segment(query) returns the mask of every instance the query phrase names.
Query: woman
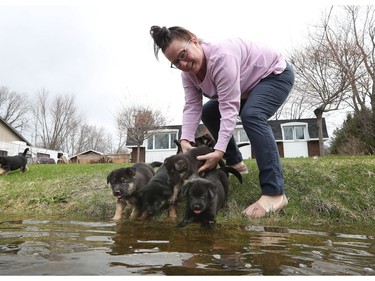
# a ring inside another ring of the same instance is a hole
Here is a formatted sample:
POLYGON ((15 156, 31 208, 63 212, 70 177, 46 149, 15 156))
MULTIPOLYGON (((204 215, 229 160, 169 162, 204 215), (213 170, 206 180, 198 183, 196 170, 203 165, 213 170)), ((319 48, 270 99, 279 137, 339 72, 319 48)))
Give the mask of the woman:
POLYGON ((258 45, 250 41, 238 38, 229 39, 216 43, 203 42, 187 29, 178 26, 167 28, 152 25, 150 33, 154 41, 154 52, 157 59, 159 49, 171 63, 171 67, 182 71, 182 80, 185 93, 185 104, 183 112, 181 143, 183 151, 191 149, 190 142, 194 141, 195 132, 201 119, 216 141, 215 151, 203 156, 199 156, 198 160, 206 160, 204 164, 199 171, 214 167, 222 157, 228 166, 232 166, 241 172, 247 172, 246 165, 232 135, 238 116, 240 116, 243 126, 252 146, 259 169, 259 179, 262 190, 261 198, 242 212, 247 216, 253 218, 259 218, 265 216, 268 212, 281 210, 288 202, 284 192, 284 180, 277 146, 271 129, 267 121, 285 101, 294 84, 294 72, 279 52, 258 45), (203 95, 210 99, 206 104, 202 104, 203 95))

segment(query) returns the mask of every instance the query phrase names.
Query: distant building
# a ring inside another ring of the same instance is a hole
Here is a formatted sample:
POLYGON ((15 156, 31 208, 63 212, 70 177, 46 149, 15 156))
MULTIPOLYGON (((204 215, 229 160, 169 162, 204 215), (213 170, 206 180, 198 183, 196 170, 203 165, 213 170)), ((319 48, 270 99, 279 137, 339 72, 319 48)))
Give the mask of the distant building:
MULTIPOLYGON (((320 156, 317 122, 317 118, 307 118, 304 119, 272 120, 268 121, 272 129, 279 151, 280 156, 287 158, 320 156)), ((150 132, 150 137, 144 141, 140 148, 140 162, 164 161, 164 159, 176 153, 177 149, 174 139, 179 139, 181 135, 181 125, 175 125, 173 126, 165 126, 158 130, 150 132)), ((238 122, 233 134, 237 144, 245 144, 249 143, 248 137, 243 129, 241 122, 238 122)), ((137 158, 137 145, 131 137, 131 130, 129 130, 126 146, 131 149, 131 162, 135 162, 137 158)), ((252 158, 255 154, 250 145, 239 147, 244 159, 252 158)), ((197 131, 196 138, 208 132, 204 125, 200 124, 197 131)), ((325 120, 323 117, 323 139, 328 140, 328 134, 325 120)))
POLYGON ((108 155, 94 150, 88 150, 71 157, 70 160, 71 163, 80 164, 85 164, 106 163, 128 163, 129 161, 130 155, 128 154, 112 154, 108 155))
POLYGON ((29 148, 29 151, 27 155, 28 163, 57 163, 59 156, 63 155, 62 151, 57 151, 43 148, 33 147, 31 143, 25 139, 22 135, 3 119, 0 116, 0 156, 13 156, 18 155, 23 153, 26 148, 29 148))

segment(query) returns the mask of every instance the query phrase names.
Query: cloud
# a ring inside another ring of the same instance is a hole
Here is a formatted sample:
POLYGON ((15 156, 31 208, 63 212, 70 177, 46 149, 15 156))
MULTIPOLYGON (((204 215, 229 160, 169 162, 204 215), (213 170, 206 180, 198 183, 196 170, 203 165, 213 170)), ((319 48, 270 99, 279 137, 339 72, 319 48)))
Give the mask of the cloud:
POLYGON ((27 93, 32 95, 42 88, 52 93, 63 93, 75 95, 82 112, 86 114, 88 122, 114 132, 114 114, 124 96, 130 96, 136 100, 147 102, 161 109, 174 125, 181 122, 182 109, 184 100, 179 71, 170 69, 169 64, 161 54, 159 62, 154 57, 149 29, 151 25, 181 25, 193 31, 197 36, 207 40, 213 40, 236 36, 246 37, 285 52, 306 38, 308 25, 318 20, 320 15, 326 6, 320 4, 283 2, 251 3, 247 1, 171 1, 114 1, 110 0, 102 1, 16 1, 1 1, 0 18, 0 78, 0 86, 5 86, 14 91, 27 93))

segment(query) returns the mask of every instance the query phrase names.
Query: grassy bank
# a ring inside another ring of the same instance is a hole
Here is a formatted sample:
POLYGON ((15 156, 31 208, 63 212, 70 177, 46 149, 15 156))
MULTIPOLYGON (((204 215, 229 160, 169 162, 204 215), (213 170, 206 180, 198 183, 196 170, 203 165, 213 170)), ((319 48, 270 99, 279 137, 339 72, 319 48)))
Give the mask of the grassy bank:
MULTIPOLYGON (((322 223, 349 224, 355 223, 375 225, 375 157, 327 157, 315 159, 282 159, 285 178, 286 193, 289 199, 289 204, 284 211, 279 214, 273 214, 265 218, 254 220, 250 223, 275 224, 318 224, 322 223)), ((29 165, 29 171, 23 174, 18 171, 12 172, 5 176, 0 176, 0 217, 41 217, 45 218, 56 217, 69 217, 100 218, 108 221, 113 215, 115 206, 115 199, 106 183, 106 177, 110 171, 125 165, 121 164, 103 164, 79 165, 69 164, 67 165, 29 165)), ((244 185, 239 184, 235 177, 231 177, 231 188, 226 206, 220 213, 217 218, 218 223, 224 223, 230 225, 248 225, 250 220, 241 216, 241 211, 260 197, 260 190, 257 176, 258 172, 255 160, 245 160, 251 173, 244 176, 244 185)), ((178 214, 179 219, 182 215, 185 203, 181 203, 178 214)), ((163 213, 155 219, 164 219, 167 214, 163 213)))

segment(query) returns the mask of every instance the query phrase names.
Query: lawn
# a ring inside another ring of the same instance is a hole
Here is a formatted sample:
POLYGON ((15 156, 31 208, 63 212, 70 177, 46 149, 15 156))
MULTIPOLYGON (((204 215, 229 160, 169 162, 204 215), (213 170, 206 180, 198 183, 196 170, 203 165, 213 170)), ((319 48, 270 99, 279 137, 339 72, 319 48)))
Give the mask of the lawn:
MULTIPOLYGON (((260 219, 252 220, 252 223, 275 224, 288 224, 292 223, 299 224, 351 224, 356 223, 373 225, 375 221, 375 156, 362 156, 360 157, 334 157, 282 159, 286 194, 289 200, 289 204, 283 212, 260 219)), ((108 220, 113 216, 116 202, 106 181, 107 175, 114 169, 132 164, 77 164, 45 165, 29 165, 29 171, 23 173, 16 171, 0 177, 0 217, 40 217, 44 218, 59 217, 74 217, 97 218, 108 220)), ((244 175, 244 182, 242 186, 235 177, 231 176, 231 186, 226 205, 220 212, 217 218, 218 223, 225 223, 229 225, 245 225, 249 223, 249 219, 242 216, 241 211, 260 197, 261 191, 258 182, 258 170, 254 158, 245 161, 250 171, 249 175, 244 175)), ((183 216, 184 202, 178 207, 178 220, 183 216)), ((166 212, 153 219, 165 219, 166 212)))

